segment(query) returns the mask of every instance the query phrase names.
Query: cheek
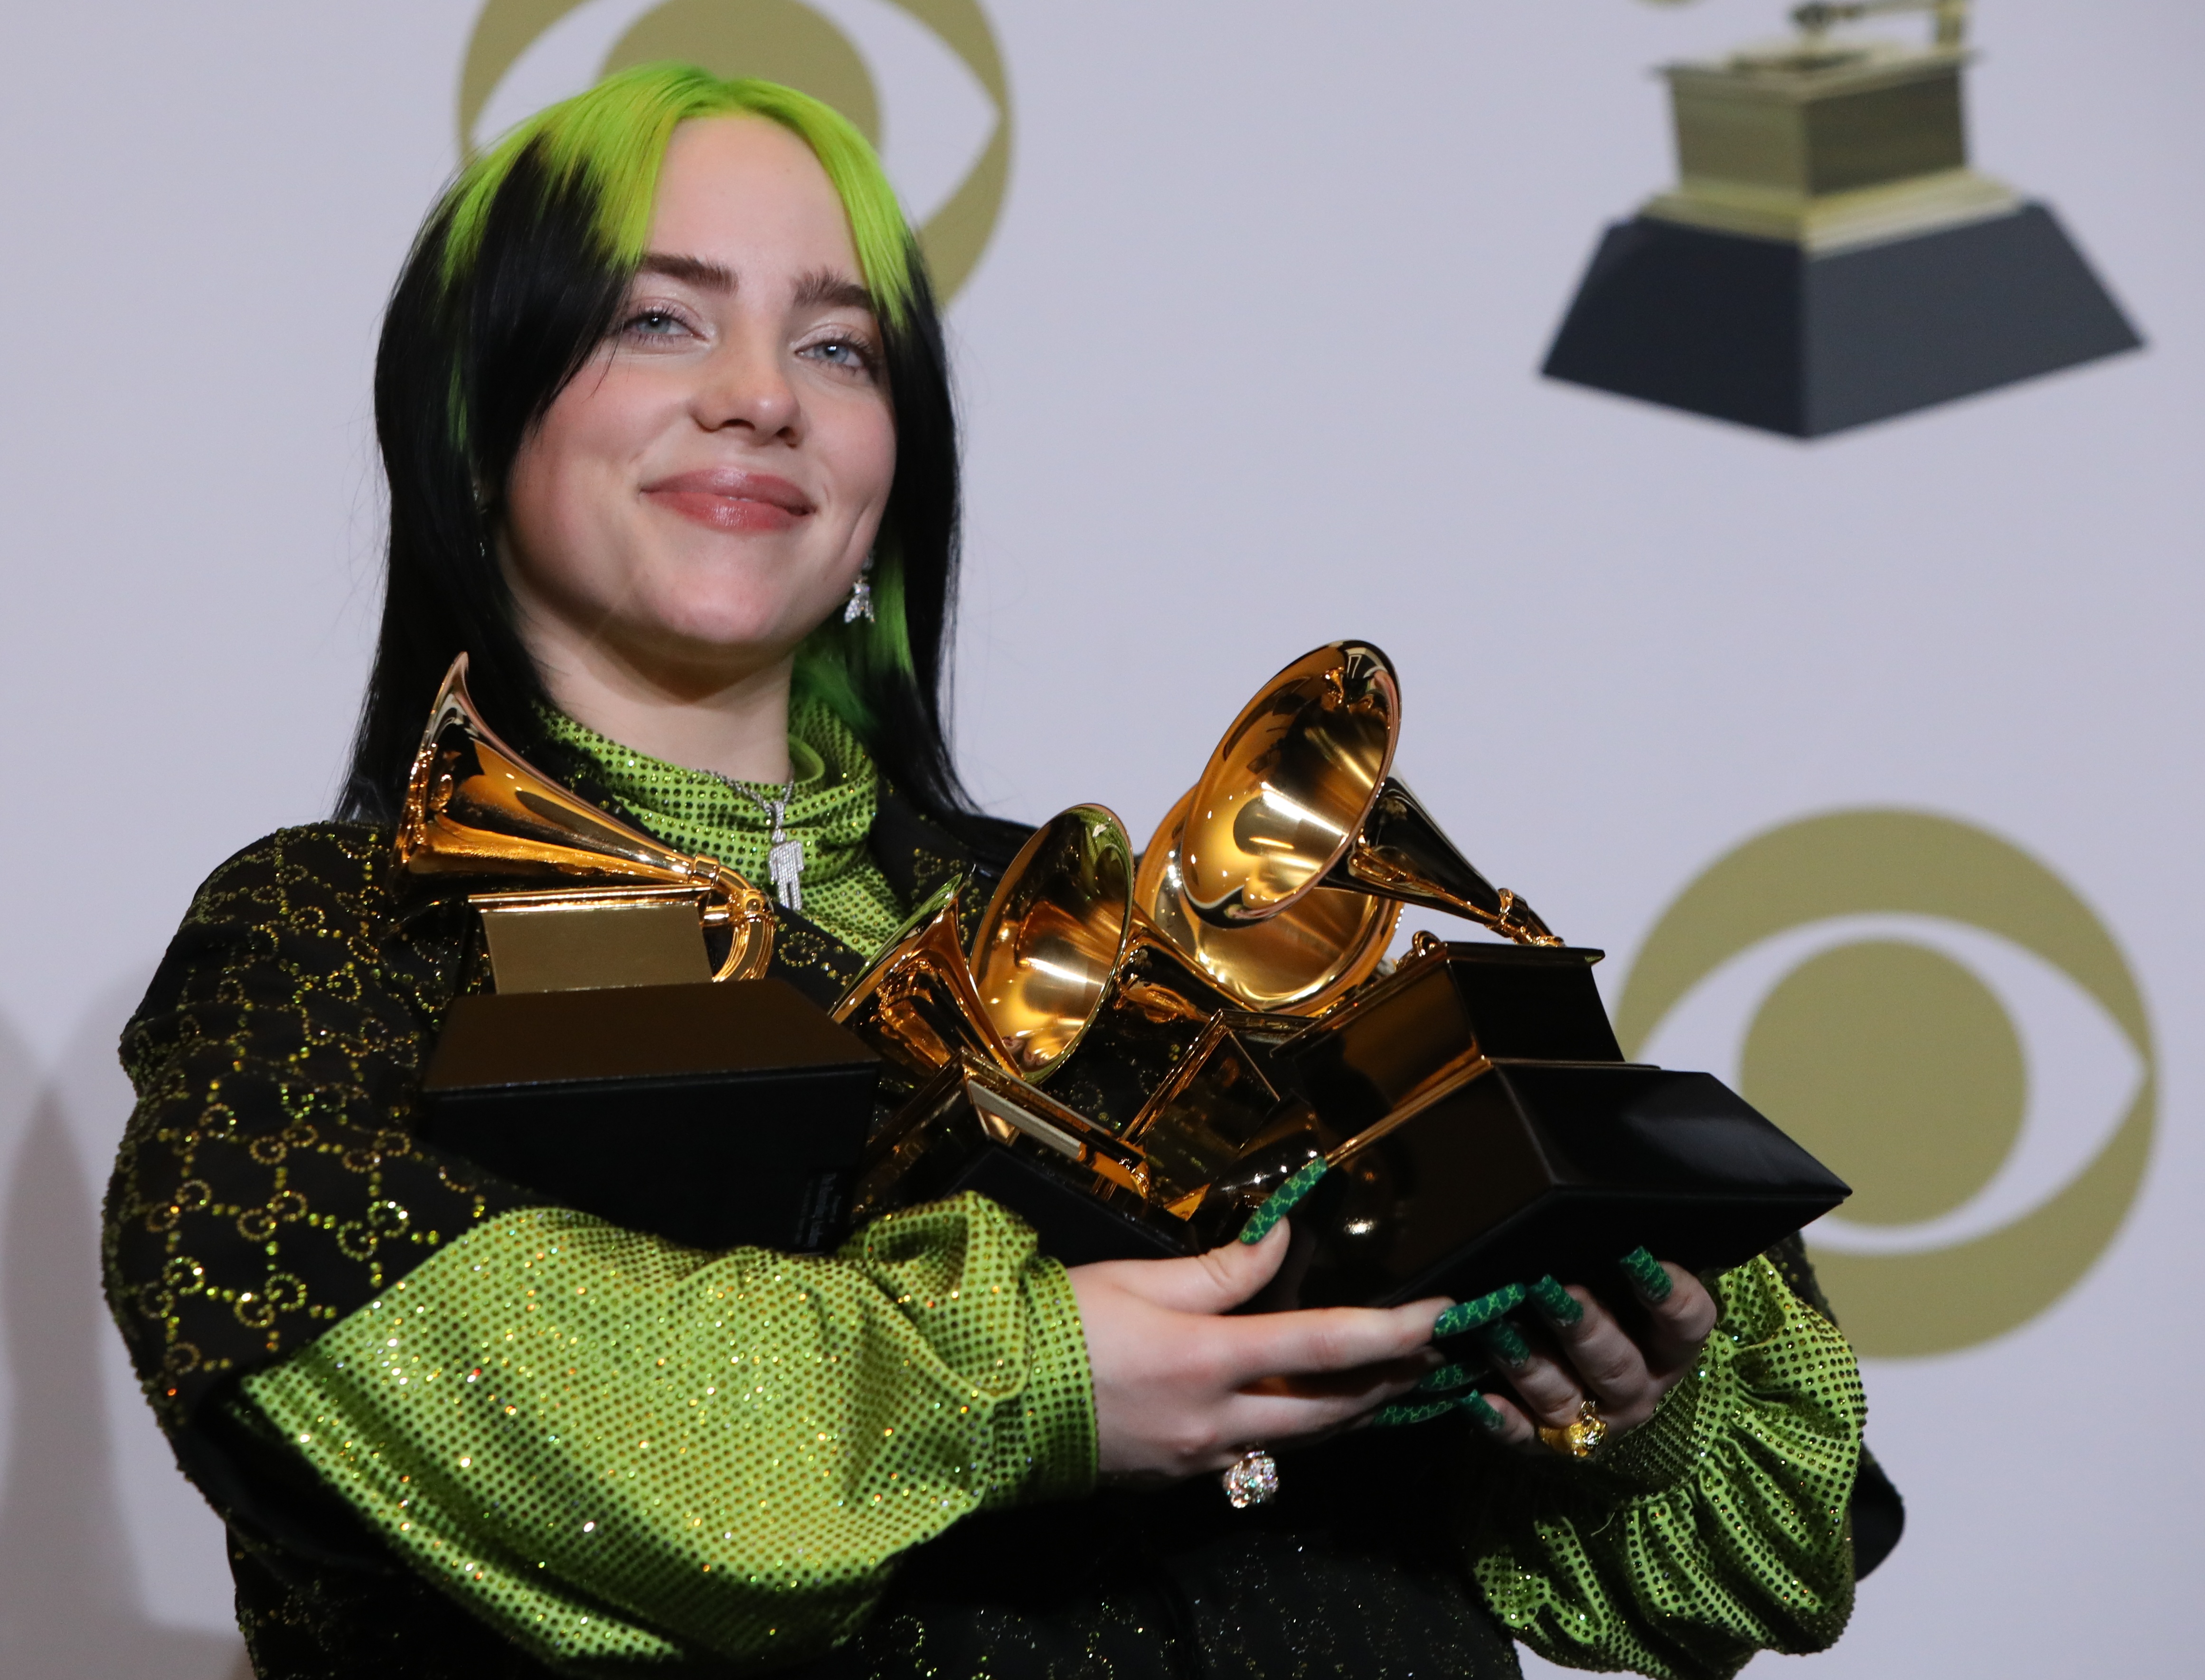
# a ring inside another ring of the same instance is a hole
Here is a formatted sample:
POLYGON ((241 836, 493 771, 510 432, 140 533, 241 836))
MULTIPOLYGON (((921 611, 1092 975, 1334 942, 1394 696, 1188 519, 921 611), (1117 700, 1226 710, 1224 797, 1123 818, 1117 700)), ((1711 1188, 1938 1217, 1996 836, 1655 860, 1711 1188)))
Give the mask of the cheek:
POLYGON ((896 440, 893 418, 884 401, 852 406, 848 412, 837 417, 831 436, 821 440, 832 449, 835 475, 848 503, 869 521, 877 518, 892 488, 897 458, 896 440))
POLYGON ((613 369, 585 368, 561 394, 518 450, 506 487, 506 513, 520 563, 532 572, 579 583, 578 569, 604 544, 604 524, 620 500, 612 493, 655 424, 651 394, 613 369))

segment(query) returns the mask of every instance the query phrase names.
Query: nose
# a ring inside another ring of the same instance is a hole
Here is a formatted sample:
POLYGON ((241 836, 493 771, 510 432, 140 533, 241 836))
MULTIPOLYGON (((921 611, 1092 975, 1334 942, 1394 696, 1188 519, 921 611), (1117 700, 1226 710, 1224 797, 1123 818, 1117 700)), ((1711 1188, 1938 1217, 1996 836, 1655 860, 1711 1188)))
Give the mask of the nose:
POLYGON ((708 431, 738 429, 753 433, 755 442, 779 441, 792 443, 799 441, 803 417, 800 402, 788 375, 778 343, 763 336, 730 335, 704 363, 692 407, 698 424, 708 431))

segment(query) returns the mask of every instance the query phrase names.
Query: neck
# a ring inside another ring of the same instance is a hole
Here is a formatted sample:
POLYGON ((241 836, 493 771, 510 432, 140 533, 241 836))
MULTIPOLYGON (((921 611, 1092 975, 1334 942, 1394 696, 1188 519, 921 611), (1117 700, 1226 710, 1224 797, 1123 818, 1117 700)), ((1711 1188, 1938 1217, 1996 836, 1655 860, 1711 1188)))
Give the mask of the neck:
POLYGON ((782 656, 753 669, 674 674, 644 668, 604 641, 565 634, 563 627, 524 618, 524 640, 536 661, 553 705, 588 728, 656 759, 746 781, 782 784, 791 776, 788 733, 793 656, 782 656))

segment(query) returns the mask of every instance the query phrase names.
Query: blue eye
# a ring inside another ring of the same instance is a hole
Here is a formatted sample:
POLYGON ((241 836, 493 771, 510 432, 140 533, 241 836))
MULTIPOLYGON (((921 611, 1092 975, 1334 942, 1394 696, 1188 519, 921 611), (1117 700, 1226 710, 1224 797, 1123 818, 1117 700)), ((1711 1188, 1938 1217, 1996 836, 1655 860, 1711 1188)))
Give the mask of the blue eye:
POLYGON ((869 347, 854 340, 830 340, 805 347, 799 353, 802 356, 821 361, 830 366, 856 373, 869 373, 875 365, 873 353, 869 347))

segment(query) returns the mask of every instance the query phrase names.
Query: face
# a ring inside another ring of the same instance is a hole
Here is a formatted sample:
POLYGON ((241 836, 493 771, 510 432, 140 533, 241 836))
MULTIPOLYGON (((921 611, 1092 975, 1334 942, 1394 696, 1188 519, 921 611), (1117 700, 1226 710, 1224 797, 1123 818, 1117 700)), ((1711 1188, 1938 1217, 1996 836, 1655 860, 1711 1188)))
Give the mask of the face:
POLYGON ((881 341, 841 202, 807 145, 770 120, 741 116, 688 122, 675 131, 665 158, 645 256, 609 339, 561 394, 518 454, 508 486, 503 558, 531 648, 552 680, 577 662, 614 662, 654 688, 703 692, 780 666, 848 594, 873 540, 894 475, 896 440, 879 357, 881 341))

